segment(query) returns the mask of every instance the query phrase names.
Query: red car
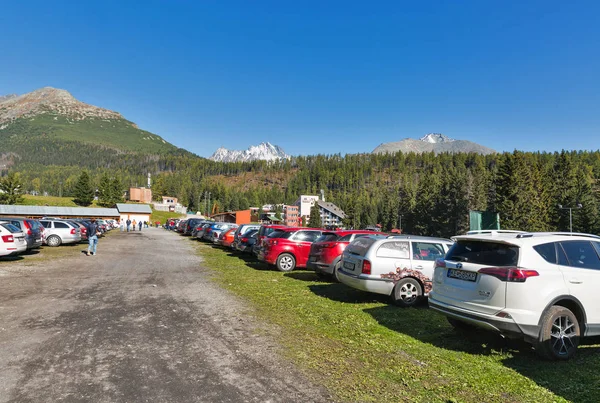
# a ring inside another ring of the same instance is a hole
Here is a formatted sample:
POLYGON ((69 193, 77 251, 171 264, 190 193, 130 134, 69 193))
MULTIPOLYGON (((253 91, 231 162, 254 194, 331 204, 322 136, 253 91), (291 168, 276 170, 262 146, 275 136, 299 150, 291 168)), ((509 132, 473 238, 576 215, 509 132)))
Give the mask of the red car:
POLYGON ((282 225, 261 225, 258 232, 257 237, 257 241, 253 252, 257 257, 261 250, 264 239, 274 231, 277 229, 288 228, 288 226, 282 225))
POLYGON ((311 247, 307 264, 307 268, 315 271, 320 276, 327 276, 332 277, 337 280, 337 271, 341 264, 341 260, 342 254, 348 244, 359 237, 379 234, 369 230, 343 230, 341 231, 334 231, 324 232, 317 242, 313 243, 311 247))
POLYGON ((323 231, 320 229, 287 227, 277 229, 263 240, 262 247, 258 255, 258 259, 269 264, 276 266, 278 270, 286 272, 292 271, 295 267, 306 267, 311 245, 315 241, 319 238, 323 231))

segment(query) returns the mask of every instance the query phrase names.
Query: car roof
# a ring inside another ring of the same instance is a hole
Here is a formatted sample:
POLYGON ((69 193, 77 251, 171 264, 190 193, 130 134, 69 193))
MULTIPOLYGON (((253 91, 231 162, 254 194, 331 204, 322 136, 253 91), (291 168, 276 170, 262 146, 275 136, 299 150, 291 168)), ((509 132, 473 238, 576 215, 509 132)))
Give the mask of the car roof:
POLYGON ((383 234, 377 234, 375 235, 385 236, 385 239, 411 240, 424 241, 429 241, 448 242, 452 243, 453 241, 452 239, 437 237, 422 236, 418 235, 402 234, 395 234, 391 235, 383 234))
POLYGON ((342 236, 350 234, 364 234, 377 235, 381 235, 384 233, 379 233, 369 230, 328 230, 323 232, 325 234, 334 234, 342 236))
POLYGON ((583 233, 557 232, 527 232, 515 231, 511 232, 505 231, 490 231, 490 232, 462 235, 451 237, 456 241, 466 241, 470 240, 475 241, 493 242, 510 244, 518 246, 529 244, 533 245, 556 241, 577 240, 595 240, 600 241, 600 236, 583 233))

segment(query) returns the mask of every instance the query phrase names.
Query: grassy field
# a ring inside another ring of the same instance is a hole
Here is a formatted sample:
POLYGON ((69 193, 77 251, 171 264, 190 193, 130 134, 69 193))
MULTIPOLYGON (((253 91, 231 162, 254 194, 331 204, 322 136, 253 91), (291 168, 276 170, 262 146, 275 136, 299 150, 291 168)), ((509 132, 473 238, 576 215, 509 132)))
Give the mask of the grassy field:
MULTIPOLYGON (((78 207, 73 201, 72 197, 43 196, 23 195, 23 201, 20 205, 50 206, 73 207, 78 207)), ((89 207, 96 207, 95 202, 89 207)))
POLYGON ((199 253, 204 257, 206 265, 214 271, 216 281, 246 300, 264 320, 277 325, 281 330, 278 336, 286 354, 317 382, 322 383, 341 401, 379 402, 600 402, 600 373, 594 370, 600 366, 600 344, 590 344, 581 347, 575 358, 568 362, 549 362, 540 360, 528 344, 503 339, 499 336, 481 331, 464 334, 455 331, 441 315, 424 306, 408 309, 401 309, 389 304, 387 298, 351 289, 343 285, 320 281, 313 272, 299 270, 286 274, 271 270, 250 258, 243 258, 205 244, 198 244, 199 253))
POLYGON ((167 219, 172 218, 180 218, 186 216, 184 215, 172 212, 158 211, 153 208, 152 209, 152 213, 150 217, 150 222, 154 224, 158 220, 161 224, 165 223, 167 219))

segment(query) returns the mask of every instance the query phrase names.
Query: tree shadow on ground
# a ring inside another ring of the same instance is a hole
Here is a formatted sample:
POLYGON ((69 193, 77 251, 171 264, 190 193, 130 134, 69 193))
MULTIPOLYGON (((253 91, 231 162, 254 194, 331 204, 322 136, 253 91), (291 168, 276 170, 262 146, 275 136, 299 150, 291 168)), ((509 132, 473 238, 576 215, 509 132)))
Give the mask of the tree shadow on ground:
POLYGON ((382 325, 394 331, 408 335, 420 341, 440 348, 477 355, 490 355, 508 353, 508 357, 502 360, 503 365, 516 371, 532 380, 541 386, 570 401, 581 401, 598 402, 600 377, 597 371, 590 371, 590 368, 598 368, 600 361, 600 345, 600 338, 583 339, 584 344, 575 357, 567 362, 556 362, 544 360, 536 354, 531 344, 521 340, 511 340, 492 332, 477 328, 466 330, 457 330, 450 325, 444 315, 430 309, 424 309, 426 305, 419 308, 399 308, 391 305, 382 307, 370 308, 364 310, 382 325))
POLYGON ((263 262, 257 260, 257 259, 254 255, 243 253, 237 253, 231 251, 227 252, 227 256, 237 258, 242 261, 248 267, 257 270, 271 270, 271 267, 263 262))
POLYGON ((1 256, 0 258, 0 262, 8 262, 19 261, 24 259, 21 255, 18 255, 14 256, 1 256))
POLYGON ((320 277, 313 271, 309 271, 307 270, 305 271, 296 271, 288 273, 285 273, 284 276, 287 277, 298 280, 308 282, 327 282, 327 280, 320 277))

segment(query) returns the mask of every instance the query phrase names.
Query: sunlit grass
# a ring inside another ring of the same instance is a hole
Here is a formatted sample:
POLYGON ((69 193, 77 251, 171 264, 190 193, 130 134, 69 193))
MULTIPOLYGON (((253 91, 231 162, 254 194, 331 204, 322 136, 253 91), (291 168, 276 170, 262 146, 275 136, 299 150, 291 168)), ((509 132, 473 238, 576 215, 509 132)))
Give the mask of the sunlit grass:
POLYGON ((241 258, 223 250, 200 243, 198 252, 204 257, 206 266, 214 271, 216 281, 248 301, 263 319, 280 327, 279 338, 287 354, 316 381, 322 383, 342 401, 387 402, 415 401, 432 402, 543 402, 562 401, 595 402, 600 401, 600 374, 591 368, 598 368, 600 357, 598 345, 589 345, 582 348, 574 359, 565 363, 541 361, 527 344, 507 341, 494 334, 478 331, 467 335, 456 332, 441 315, 423 306, 411 309, 403 309, 390 305, 386 298, 354 290, 343 285, 319 281, 314 273, 302 269, 286 274, 271 270, 248 257, 241 258))

